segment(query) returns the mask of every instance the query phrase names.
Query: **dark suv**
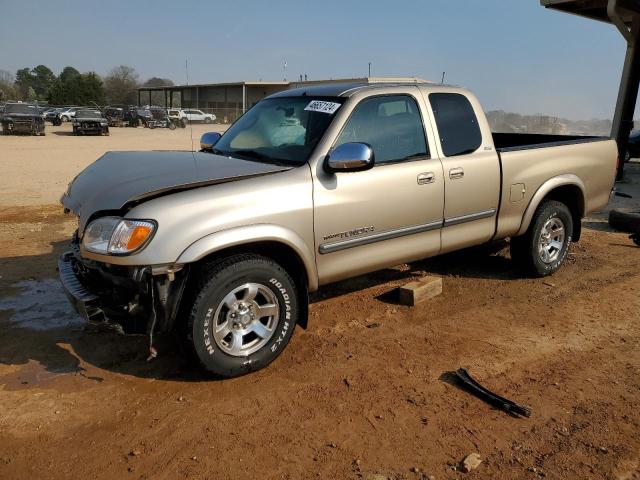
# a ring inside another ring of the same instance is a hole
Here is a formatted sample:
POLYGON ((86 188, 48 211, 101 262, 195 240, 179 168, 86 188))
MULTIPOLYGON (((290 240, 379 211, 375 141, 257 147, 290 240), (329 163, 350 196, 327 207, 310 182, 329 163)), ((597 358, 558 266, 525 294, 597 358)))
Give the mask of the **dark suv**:
POLYGON ((111 105, 104 108, 104 113, 108 121, 108 125, 110 126, 125 127, 123 126, 138 127, 138 122, 137 107, 121 104, 116 105, 111 105))
POLYGON ((3 135, 9 135, 15 133, 25 133, 33 135, 45 135, 45 128, 44 119, 37 105, 25 103, 7 103, 5 106, 2 121, 3 135))
POLYGON ((78 109, 73 120, 73 133, 79 135, 90 134, 109 135, 109 128, 107 119, 100 110, 94 109, 78 109))

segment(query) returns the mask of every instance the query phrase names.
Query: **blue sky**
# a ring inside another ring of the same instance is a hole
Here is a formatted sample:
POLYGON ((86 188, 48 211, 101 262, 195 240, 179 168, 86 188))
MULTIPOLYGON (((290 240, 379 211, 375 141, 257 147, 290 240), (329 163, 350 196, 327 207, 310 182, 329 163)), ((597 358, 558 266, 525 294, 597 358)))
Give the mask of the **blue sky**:
POLYGON ((576 119, 612 118, 626 45, 613 26, 543 9, 537 0, 424 0, 365 1, 333 0, 209 1, 165 0, 107 1, 58 1, 0 0, 0 68, 14 72, 19 68, 45 63, 57 73, 66 65, 103 74, 118 64, 133 65, 144 79, 153 76, 167 77, 178 83, 185 83, 185 58, 189 61, 190 83, 247 80, 282 80, 284 59, 288 62, 287 77, 292 80, 305 73, 312 79, 366 76, 369 61, 374 76, 418 76, 437 81, 446 70, 446 82, 466 86, 476 93, 486 109, 503 109, 520 113, 544 113, 576 119))

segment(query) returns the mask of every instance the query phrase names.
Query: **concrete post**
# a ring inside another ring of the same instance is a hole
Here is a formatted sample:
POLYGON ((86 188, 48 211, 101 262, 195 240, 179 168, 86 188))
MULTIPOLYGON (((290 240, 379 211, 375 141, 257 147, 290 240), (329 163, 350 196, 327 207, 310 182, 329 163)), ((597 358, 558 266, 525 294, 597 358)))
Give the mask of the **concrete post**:
POLYGON ((246 84, 243 83, 242 90, 242 113, 244 114, 246 111, 246 100, 247 98, 246 93, 247 95, 246 88, 246 84))

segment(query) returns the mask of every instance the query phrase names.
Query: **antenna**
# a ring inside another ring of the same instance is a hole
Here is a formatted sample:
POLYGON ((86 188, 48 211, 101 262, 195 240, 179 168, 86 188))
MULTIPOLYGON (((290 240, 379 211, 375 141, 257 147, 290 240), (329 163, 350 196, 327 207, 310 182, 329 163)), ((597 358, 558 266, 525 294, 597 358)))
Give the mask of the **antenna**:
MULTIPOLYGON (((190 132, 192 152, 193 154, 194 149, 193 130, 193 126, 191 121, 187 115, 187 120, 189 124, 190 128, 190 132)), ((188 59, 185 59, 185 64, 186 82, 186 86, 189 87, 189 80, 188 63, 188 59)), ((183 100, 181 95, 181 105, 183 100)))

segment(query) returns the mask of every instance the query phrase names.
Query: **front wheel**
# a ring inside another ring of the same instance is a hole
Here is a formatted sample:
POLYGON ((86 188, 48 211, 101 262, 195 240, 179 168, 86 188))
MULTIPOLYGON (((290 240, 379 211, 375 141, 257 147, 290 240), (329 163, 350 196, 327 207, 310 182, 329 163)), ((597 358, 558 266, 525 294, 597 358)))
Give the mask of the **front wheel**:
POLYGON ((204 122, 205 124, 209 124, 211 123, 211 119, 209 117, 205 117, 204 122))
POLYGON ((212 264, 203 270, 195 290, 195 298, 186 305, 189 310, 186 335, 187 345, 203 367, 210 372, 221 377, 235 377, 263 368, 273 361, 282 351, 289 342, 301 311, 299 296, 295 283, 285 269, 271 259, 257 255, 235 255, 212 264))
POLYGON ((548 200, 541 203, 533 217, 529 228, 525 234, 519 237, 512 238, 510 250, 512 259, 521 265, 528 273, 540 277, 550 275, 557 271, 563 263, 567 255, 572 238, 573 226, 573 218, 569 209, 565 204, 557 201, 548 200))

